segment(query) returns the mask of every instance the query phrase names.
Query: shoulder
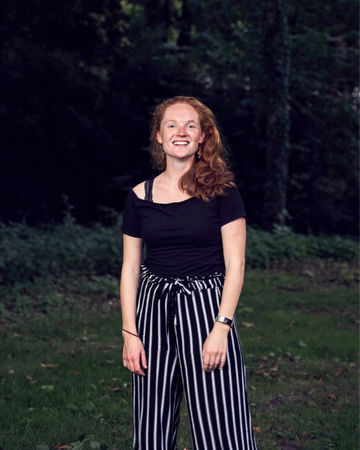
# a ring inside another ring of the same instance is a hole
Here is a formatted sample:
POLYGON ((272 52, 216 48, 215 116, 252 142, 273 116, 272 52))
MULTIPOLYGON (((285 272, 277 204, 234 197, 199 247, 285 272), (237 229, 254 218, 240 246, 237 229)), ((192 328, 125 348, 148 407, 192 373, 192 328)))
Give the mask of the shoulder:
POLYGON ((221 226, 238 218, 242 217, 246 218, 246 212, 244 204, 242 198, 238 189, 234 184, 232 187, 225 187, 224 192, 225 196, 218 196, 220 197, 218 201, 219 214, 221 226))
POLYGON ((234 182, 230 182, 228 186, 225 185, 223 189, 226 195, 230 195, 234 193, 234 192, 238 192, 238 189, 234 182))
POLYGON ((222 194, 220 193, 215 195, 215 197, 218 202, 222 202, 227 200, 228 199, 236 198, 240 196, 239 190, 238 190, 237 186, 233 183, 229 184, 231 185, 226 185, 222 187, 222 194))
POLYGON ((138 198, 143 199, 145 198, 145 180, 137 185, 132 189, 134 193, 135 193, 138 198))

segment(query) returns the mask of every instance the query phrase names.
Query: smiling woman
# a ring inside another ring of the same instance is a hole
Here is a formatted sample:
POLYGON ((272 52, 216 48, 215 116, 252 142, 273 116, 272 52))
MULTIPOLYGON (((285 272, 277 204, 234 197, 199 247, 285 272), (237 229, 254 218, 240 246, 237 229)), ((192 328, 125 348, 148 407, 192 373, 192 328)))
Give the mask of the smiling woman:
POLYGON ((163 147, 163 151, 168 158, 185 158, 194 155, 198 150, 199 146, 203 141, 206 135, 201 130, 199 117, 195 109, 190 105, 186 103, 178 103, 166 108, 164 117, 161 123, 160 129, 157 133, 157 142, 163 147))
POLYGON ((188 192, 192 196, 201 196, 204 201, 208 201, 209 197, 216 194, 224 195, 224 186, 230 186, 234 175, 229 171, 223 158, 225 152, 216 123, 215 117, 211 110, 195 98, 178 96, 168 100, 159 105, 153 112, 153 125, 151 135, 151 149, 153 166, 161 171, 165 170, 167 161, 166 148, 169 152, 172 146, 164 146, 163 141, 167 137, 166 130, 171 137, 171 129, 174 133, 173 138, 184 142, 189 138, 193 138, 191 150, 192 154, 196 153, 196 157, 191 160, 191 167, 180 179, 180 188, 188 192), (181 119, 189 121, 181 123, 181 119), (187 126, 182 130, 181 126, 187 126))
POLYGON ((157 168, 162 171, 156 178, 139 184, 128 195, 123 216, 124 253, 120 287, 124 340, 123 363, 132 373, 133 416, 134 422, 134 449, 159 450, 174 450, 179 426, 181 397, 185 393, 194 448, 198 450, 256 450, 247 395, 245 365, 234 316, 244 279, 246 235, 246 212, 240 193, 232 182, 233 177, 223 158, 224 151, 213 113, 204 105, 193 97, 176 97, 159 105, 153 113, 152 142, 153 159, 157 168), (146 245, 146 259, 142 262, 142 244, 146 245))

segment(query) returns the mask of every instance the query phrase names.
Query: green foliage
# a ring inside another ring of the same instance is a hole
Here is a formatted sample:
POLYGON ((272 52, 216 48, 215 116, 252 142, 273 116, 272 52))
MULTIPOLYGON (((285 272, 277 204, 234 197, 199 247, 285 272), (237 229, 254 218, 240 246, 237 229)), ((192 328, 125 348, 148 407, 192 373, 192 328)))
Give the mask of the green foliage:
MULTIPOLYGON (((0 229, 0 280, 2 285, 10 285, 26 283, 39 277, 54 276, 60 277, 75 271, 81 274, 96 275, 112 275, 119 278, 122 258, 122 250, 121 215, 119 215, 113 225, 108 227, 98 224, 88 227, 78 224, 68 212, 63 223, 53 226, 31 227, 24 224, 12 224, 8 226, 2 225, 0 229)), ((318 236, 297 234, 287 227, 277 227, 273 233, 263 231, 247 225, 247 242, 246 261, 247 267, 270 267, 277 264, 281 265, 299 261, 304 261, 309 258, 330 258, 341 261, 356 261, 359 255, 358 243, 351 239, 346 239, 339 236, 334 237, 322 235, 318 236)))
POLYGON ((99 218, 99 206, 107 205, 121 211, 127 189, 151 175, 147 153, 149 109, 164 98, 176 95, 194 95, 210 106, 217 116, 232 150, 232 164, 253 225, 264 227, 269 215, 263 206, 266 196, 278 200, 278 193, 267 189, 269 153, 267 130, 268 118, 277 113, 280 134, 274 136, 275 150, 285 142, 289 123, 290 159, 275 165, 273 177, 288 173, 289 181, 286 186, 280 179, 280 191, 287 191, 287 203, 277 220, 284 221, 297 232, 358 235, 358 132, 358 2, 354 0, 295 2, 268 0, 235 2, 227 0, 192 1, 188 0, 94 1, 30 2, 25 12, 16 2, 5 0, 1 8, 0 32, 4 37, 0 50, 0 135, 2 178, 0 189, 3 210, 1 220, 21 221, 25 216, 31 225, 49 220, 61 221, 61 195, 65 192, 71 199, 82 224, 99 218), (268 4, 280 5, 276 26, 280 25, 280 32, 264 43, 264 15, 268 4), (286 49, 276 38, 285 35, 286 49))
POLYGON ((119 276, 122 257, 122 247, 121 220, 120 215, 118 221, 113 227, 107 227, 97 224, 92 227, 85 227, 73 222, 73 220, 67 220, 62 224, 37 228, 27 226, 23 224, 14 224, 0 227, 0 277, 1 283, 8 284, 33 280, 34 278, 50 275, 58 276, 76 269, 79 273, 112 274, 119 276))
MULTIPOLYGON (((357 282, 350 287, 341 281, 341 267, 331 263, 317 265, 312 262, 301 266, 301 270, 288 266, 286 270, 248 270, 236 313, 236 324, 241 340, 245 361, 248 393, 255 435, 259 449, 270 450, 289 447, 316 450, 331 448, 343 450, 355 449, 358 441, 358 331, 359 311, 357 282)), ((131 374, 122 364, 121 316, 114 304, 105 311, 106 296, 100 296, 86 277, 70 275, 67 279, 54 279, 49 286, 35 286, 32 296, 47 298, 50 292, 63 294, 62 300, 53 311, 21 316, 17 322, 0 317, 0 447, 7 450, 104 449, 130 450, 132 446, 131 374)), ((182 403, 178 449, 192 448, 187 411, 182 403)), ((3 301, 10 304, 11 296, 8 292, 3 301)))
POLYGON ((339 236, 313 235, 303 235, 297 234, 287 227, 277 227, 273 233, 267 232, 247 226, 247 241, 246 262, 249 267, 271 267, 278 264, 283 265, 287 263, 304 261, 307 259, 332 259, 340 261, 357 261, 359 257, 359 247, 357 241, 350 239, 346 239, 339 236))

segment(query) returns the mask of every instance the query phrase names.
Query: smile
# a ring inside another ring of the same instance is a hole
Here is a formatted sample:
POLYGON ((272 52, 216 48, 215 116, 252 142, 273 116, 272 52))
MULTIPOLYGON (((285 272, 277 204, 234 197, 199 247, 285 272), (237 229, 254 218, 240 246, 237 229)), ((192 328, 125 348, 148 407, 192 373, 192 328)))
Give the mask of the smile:
POLYGON ((189 142, 187 141, 174 141, 173 144, 176 145, 184 146, 189 144, 189 142))

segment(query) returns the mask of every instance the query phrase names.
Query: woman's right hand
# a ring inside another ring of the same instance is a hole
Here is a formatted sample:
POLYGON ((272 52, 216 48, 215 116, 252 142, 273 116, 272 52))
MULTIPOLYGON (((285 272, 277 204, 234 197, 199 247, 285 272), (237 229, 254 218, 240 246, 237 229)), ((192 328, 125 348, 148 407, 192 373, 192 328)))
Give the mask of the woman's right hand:
POLYGON ((146 376, 142 369, 143 368, 147 369, 147 361, 145 351, 141 340, 137 337, 123 333, 124 342, 123 353, 123 365, 132 372, 139 375, 146 376))

